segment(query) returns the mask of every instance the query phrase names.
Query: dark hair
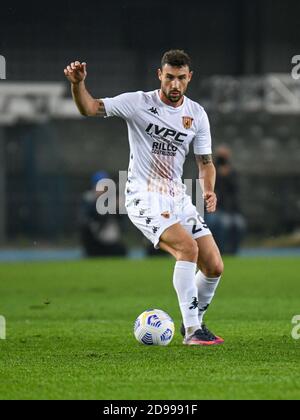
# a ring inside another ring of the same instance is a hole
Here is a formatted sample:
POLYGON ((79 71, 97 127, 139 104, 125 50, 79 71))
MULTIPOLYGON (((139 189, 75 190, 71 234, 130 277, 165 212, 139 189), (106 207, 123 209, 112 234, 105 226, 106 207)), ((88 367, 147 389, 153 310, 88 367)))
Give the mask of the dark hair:
POLYGON ((161 67, 162 69, 165 64, 168 64, 175 67, 181 67, 187 65, 191 70, 191 60, 189 56, 185 51, 177 49, 173 49, 175 50, 170 50, 164 53, 164 54, 161 61, 161 67))

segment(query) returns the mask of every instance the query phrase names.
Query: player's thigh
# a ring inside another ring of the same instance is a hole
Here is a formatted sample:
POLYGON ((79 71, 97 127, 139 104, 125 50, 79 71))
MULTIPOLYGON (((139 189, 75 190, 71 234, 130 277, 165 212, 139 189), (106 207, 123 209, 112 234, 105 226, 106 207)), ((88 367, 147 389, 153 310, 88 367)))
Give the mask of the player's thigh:
POLYGON ((189 260, 197 260, 198 253, 198 249, 197 245, 195 241, 191 236, 183 227, 180 223, 176 223, 165 230, 160 237, 159 247, 164 250, 168 252, 172 255, 177 259, 183 258, 189 260))
POLYGON ((197 263, 199 268, 206 276, 211 277, 218 277, 222 274, 224 267, 221 255, 217 245, 212 235, 208 235, 197 238, 196 241, 198 248, 198 259, 197 263))

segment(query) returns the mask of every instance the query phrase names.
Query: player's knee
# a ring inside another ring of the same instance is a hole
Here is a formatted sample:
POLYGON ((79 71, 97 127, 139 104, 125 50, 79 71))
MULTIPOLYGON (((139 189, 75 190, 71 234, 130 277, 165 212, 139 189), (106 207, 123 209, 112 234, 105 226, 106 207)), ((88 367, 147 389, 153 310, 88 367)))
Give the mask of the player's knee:
POLYGON ((222 274, 224 270, 224 265, 222 259, 219 259, 216 263, 214 267, 214 276, 216 277, 220 277, 222 274))
POLYGON ((181 249, 177 254, 177 259, 180 260, 187 261, 196 262, 198 258, 198 247, 196 241, 195 241, 191 239, 190 241, 186 241, 186 242, 181 245, 183 245, 181 249))
POLYGON ((205 275, 208 277, 220 277, 222 274, 224 270, 224 265, 222 259, 219 257, 214 257, 216 258, 211 258, 209 263, 207 267, 203 270, 205 275))

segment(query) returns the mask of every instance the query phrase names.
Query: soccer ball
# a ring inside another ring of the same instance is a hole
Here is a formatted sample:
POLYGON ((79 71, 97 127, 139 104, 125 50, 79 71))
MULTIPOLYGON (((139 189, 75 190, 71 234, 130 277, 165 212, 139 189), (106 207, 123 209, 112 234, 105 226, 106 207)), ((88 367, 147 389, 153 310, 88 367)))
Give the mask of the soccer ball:
POLYGON ((174 335, 175 329, 174 323, 171 317, 165 312, 161 310, 157 309, 149 309, 140 314, 136 320, 134 324, 134 334, 136 339, 141 343, 147 345, 160 345, 165 346, 169 344, 172 340, 174 335))

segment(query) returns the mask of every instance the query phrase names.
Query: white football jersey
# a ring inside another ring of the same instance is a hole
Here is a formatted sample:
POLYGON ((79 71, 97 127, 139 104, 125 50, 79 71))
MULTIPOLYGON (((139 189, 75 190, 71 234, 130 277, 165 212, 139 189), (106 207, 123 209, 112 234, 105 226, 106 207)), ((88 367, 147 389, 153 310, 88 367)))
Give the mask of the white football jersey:
POLYGON ((186 191, 182 181, 183 166, 191 142, 193 142, 194 153, 200 155, 211 154, 211 138, 209 121, 206 113, 200 105, 185 96, 182 105, 176 108, 166 104, 160 99, 159 90, 147 92, 141 91, 121 94, 115 97, 102 99, 104 104, 107 117, 114 116, 123 118, 127 122, 130 150, 130 159, 128 173, 128 179, 126 187, 126 194, 129 195, 144 192, 157 192, 174 197, 178 197, 186 191))

